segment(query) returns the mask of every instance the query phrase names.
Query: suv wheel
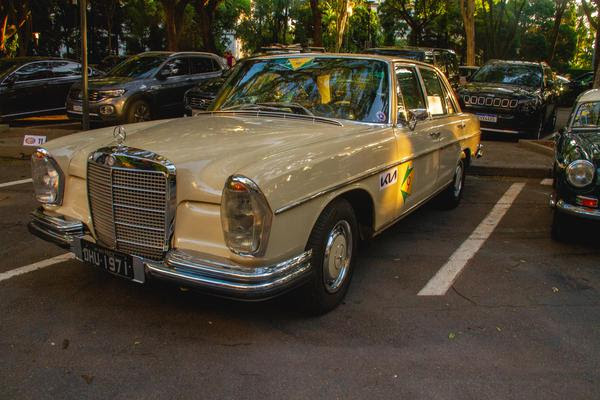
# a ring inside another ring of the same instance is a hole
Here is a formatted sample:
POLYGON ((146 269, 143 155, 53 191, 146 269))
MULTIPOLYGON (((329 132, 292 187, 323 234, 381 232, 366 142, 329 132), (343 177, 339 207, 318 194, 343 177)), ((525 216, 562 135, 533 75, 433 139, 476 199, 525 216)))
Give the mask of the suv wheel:
POLYGON ((127 112, 125 120, 128 123, 132 123, 148 121, 152 119, 151 111, 150 106, 145 100, 136 100, 129 106, 127 112))

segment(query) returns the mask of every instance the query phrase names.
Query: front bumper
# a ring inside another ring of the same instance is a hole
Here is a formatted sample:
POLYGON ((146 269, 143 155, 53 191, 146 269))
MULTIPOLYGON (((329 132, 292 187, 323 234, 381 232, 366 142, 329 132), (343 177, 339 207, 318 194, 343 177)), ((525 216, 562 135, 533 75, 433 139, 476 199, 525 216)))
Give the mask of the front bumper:
POLYGON ((600 221, 600 210, 584 207, 577 205, 570 204, 566 202, 562 199, 557 200, 553 193, 550 196, 550 206, 560 212, 577 217, 593 220, 600 221))
MULTIPOLYGON (((168 251, 163 261, 148 260, 136 257, 143 267, 143 272, 136 273, 135 282, 144 282, 148 276, 173 281, 182 285, 200 288, 222 296, 251 300, 258 300, 270 298, 302 284, 307 280, 311 267, 311 251, 306 251, 294 257, 271 265, 245 266, 234 263, 230 260, 202 253, 178 249, 168 251)), ((82 262, 80 240, 95 241, 85 229, 85 225, 79 221, 51 215, 41 208, 33 212, 29 227, 30 232, 39 237, 71 250, 80 261, 82 262)))
MULTIPOLYGON (((100 122, 112 122, 121 120, 124 115, 126 101, 125 97, 119 97, 117 98, 109 98, 94 102, 92 101, 89 102, 89 112, 90 120, 100 122), (106 107, 112 107, 113 112, 109 113, 105 113, 101 112, 102 108, 106 109, 106 107)), ((82 120, 82 102, 68 97, 66 103, 66 110, 68 118, 75 120, 82 120)))
POLYGON ((478 107, 466 105, 463 110, 476 115, 496 116, 496 122, 480 120, 480 127, 483 132, 504 133, 518 135, 527 135, 536 132, 539 126, 540 116, 539 112, 525 113, 516 109, 506 110, 508 109, 498 109, 490 107, 478 107))

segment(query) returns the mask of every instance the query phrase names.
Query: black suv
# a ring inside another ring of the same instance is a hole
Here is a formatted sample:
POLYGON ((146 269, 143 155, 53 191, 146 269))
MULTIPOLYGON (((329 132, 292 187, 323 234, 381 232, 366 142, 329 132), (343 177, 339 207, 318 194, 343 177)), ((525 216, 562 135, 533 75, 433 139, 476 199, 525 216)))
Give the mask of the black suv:
POLYGON ((543 133, 552 131, 555 127, 558 90, 555 81, 555 75, 546 63, 519 61, 511 61, 491 60, 479 69, 471 78, 468 84, 458 90, 459 99, 464 110, 476 114, 480 119, 482 131, 506 133, 537 138, 541 137, 543 133))
MULTIPOLYGON (((183 96, 186 91, 202 80, 220 76, 226 67, 223 59, 212 53, 188 52, 146 52, 129 58, 115 67, 103 78, 90 80, 88 93, 90 121, 117 123, 126 123, 139 122, 167 116, 182 116, 184 112, 183 96)), ((82 114, 82 100, 81 85, 75 84, 70 91, 67 101, 67 112, 70 118, 80 119, 82 114)))
MULTIPOLYGON (((57 114, 64 113, 65 109, 65 100, 70 87, 75 82, 81 79, 81 64, 74 61, 58 58, 30 57, 20 57, 11 59, 0 59, 0 120, 8 120, 34 116, 57 114)), ((100 71, 89 68, 89 75, 93 77, 103 75, 100 71)))
POLYGON ((459 64, 457 54, 452 50, 448 49, 421 47, 408 47, 390 47, 370 48, 365 50, 364 53, 382 55, 405 58, 428 63, 438 67, 447 77, 450 82, 455 88, 459 83, 459 64))

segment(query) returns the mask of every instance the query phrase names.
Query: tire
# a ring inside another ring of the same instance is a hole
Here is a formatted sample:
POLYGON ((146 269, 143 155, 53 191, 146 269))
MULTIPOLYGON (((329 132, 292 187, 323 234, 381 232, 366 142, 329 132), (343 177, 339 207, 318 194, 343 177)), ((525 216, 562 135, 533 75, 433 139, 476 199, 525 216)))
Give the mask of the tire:
POLYGON ((306 248, 312 250, 312 275, 306 285, 301 288, 301 308, 306 312, 312 315, 321 315, 334 309, 341 303, 349 287, 353 272, 356 256, 356 251, 359 237, 357 220, 352 206, 345 199, 337 199, 328 205, 323 211, 316 222, 311 232, 306 248))
POLYGON ((125 123, 134 123, 148 121, 152 119, 152 115, 150 106, 148 102, 144 100, 136 100, 127 107, 127 111, 125 117, 125 123))
POLYGON ((551 236, 553 240, 560 242, 569 242, 570 240, 569 230, 570 224, 570 217, 560 212, 555 210, 553 213, 553 217, 551 229, 551 236))
POLYGON ((450 210, 455 208, 459 205, 463 192, 465 180, 465 164, 463 159, 460 159, 456 167, 452 183, 442 192, 440 194, 437 200, 437 204, 440 209, 450 210))
POLYGON ((553 133, 556 126, 556 121, 557 117, 556 110, 554 110, 548 122, 544 128, 545 133, 553 133))

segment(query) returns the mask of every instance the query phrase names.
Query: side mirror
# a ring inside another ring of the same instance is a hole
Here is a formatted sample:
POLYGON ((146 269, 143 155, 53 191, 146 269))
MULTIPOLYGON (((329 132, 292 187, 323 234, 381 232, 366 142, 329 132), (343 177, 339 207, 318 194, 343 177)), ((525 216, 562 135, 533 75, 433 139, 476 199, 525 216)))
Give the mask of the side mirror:
POLYGON ((426 109, 413 109, 408 111, 408 126, 411 131, 414 131, 418 122, 426 120, 429 116, 428 110, 426 109))
POLYGON ((166 80, 170 75, 169 71, 165 70, 167 69, 163 69, 157 73, 156 78, 159 80, 166 80))

